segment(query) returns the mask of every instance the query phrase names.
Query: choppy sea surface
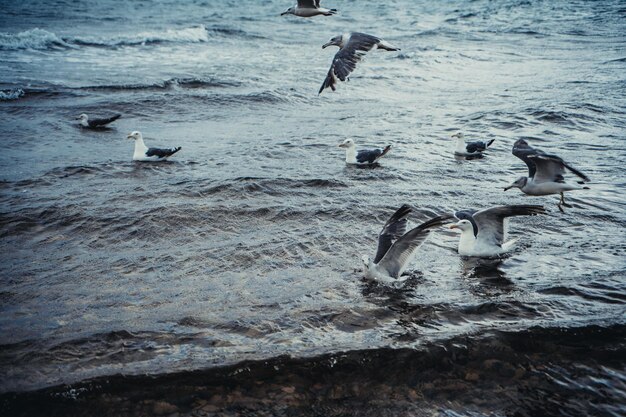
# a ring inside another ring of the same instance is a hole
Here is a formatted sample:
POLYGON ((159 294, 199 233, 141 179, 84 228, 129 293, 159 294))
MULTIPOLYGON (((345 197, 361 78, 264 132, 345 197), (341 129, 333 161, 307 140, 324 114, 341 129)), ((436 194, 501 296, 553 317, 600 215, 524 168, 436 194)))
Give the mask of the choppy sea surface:
POLYGON ((398 0, 388 2, 328 0, 323 3, 340 11, 335 17, 307 19, 279 15, 290 1, 4 1, 0 2, 0 409, 6 415, 216 415, 608 415, 626 415, 626 178, 626 5, 622 2, 493 0, 439 2, 398 0), (392 286, 364 282, 360 256, 375 252, 377 233, 390 214, 403 203, 412 204, 412 225, 442 212, 504 204, 545 204, 549 215, 511 220, 510 235, 521 240, 512 255, 496 261, 461 259, 456 252, 458 235, 447 229, 437 230, 419 251, 407 280, 392 286), (592 179, 588 190, 567 194, 573 207, 560 214, 555 196, 531 197, 502 188, 526 172, 524 164, 509 152, 518 138, 564 158, 592 179), (345 30, 375 34, 402 48, 401 52, 372 52, 337 92, 317 93, 335 51, 320 46, 345 30), (372 170, 347 167, 337 145, 349 137, 362 146, 393 145, 393 150, 372 170), (167 164, 132 163, 133 144, 125 134, 140 129, 149 146, 183 146, 167 164), (461 130, 469 139, 496 139, 483 160, 455 160, 452 134, 461 130), (123 114, 108 130, 81 130, 75 118, 82 112, 99 116, 123 114))

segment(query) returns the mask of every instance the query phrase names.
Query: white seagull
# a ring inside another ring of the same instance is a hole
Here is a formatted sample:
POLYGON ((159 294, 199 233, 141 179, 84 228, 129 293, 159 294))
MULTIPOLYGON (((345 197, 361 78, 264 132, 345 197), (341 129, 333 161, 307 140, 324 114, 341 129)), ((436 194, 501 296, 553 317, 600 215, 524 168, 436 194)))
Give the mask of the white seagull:
POLYGON ((352 32, 333 37, 330 41, 322 46, 323 49, 334 44, 340 48, 334 57, 331 66, 318 94, 329 87, 335 92, 337 80, 345 81, 353 70, 356 68, 356 64, 361 60, 366 53, 375 48, 390 51, 399 51, 400 49, 377 37, 363 33, 356 32, 352 32))
POLYGON ((356 151, 355 141, 351 139, 347 139, 342 143, 337 146, 346 149, 346 158, 345 160, 347 164, 365 165, 370 164, 374 164, 391 150, 391 145, 387 145, 385 148, 365 149, 356 151))
POLYGON ((127 138, 135 140, 135 145, 133 157, 133 161, 142 161, 146 162, 151 161, 163 161, 177 152, 182 149, 181 147, 167 148, 148 148, 144 143, 142 134, 138 131, 134 131, 128 135, 127 138))
POLYGON ((460 220, 448 227, 452 229, 461 229, 461 234, 458 246, 458 253, 463 256, 480 257, 494 257, 507 252, 513 248, 516 240, 506 241, 506 228, 507 218, 514 216, 546 214, 545 209, 538 205, 510 205, 508 206, 497 206, 478 211, 474 210, 463 210, 455 212, 453 216, 460 220))
POLYGON ((318 15, 330 16, 335 14, 337 11, 336 9, 332 9, 322 8, 320 5, 320 0, 298 0, 296 5, 289 8, 280 15, 292 14, 296 16, 303 17, 312 17, 318 15))
POLYGON ((566 183, 564 177, 566 172, 566 168, 583 180, 578 183, 581 184, 591 180, 584 174, 571 166, 558 156, 548 154, 538 149, 532 148, 524 139, 519 139, 514 144, 512 151, 513 154, 525 162, 528 168, 528 177, 520 177, 512 184, 504 188, 505 191, 511 188, 518 188, 524 193, 528 195, 539 196, 555 194, 560 194, 561 198, 558 204, 559 211, 564 212, 563 207, 571 207, 571 205, 565 203, 563 192, 574 190, 587 189, 589 188, 566 183))
POLYGON ((376 280, 389 281, 399 278, 413 258, 416 251, 426 239, 430 233, 429 228, 439 226, 449 221, 453 216, 445 215, 433 218, 405 233, 407 222, 406 216, 412 211, 408 205, 402 205, 385 224, 379 235, 377 252, 373 261, 365 254, 362 259, 366 267, 366 278, 376 280))
POLYGON ((491 139, 491 140, 487 142, 482 141, 464 142, 464 136, 462 132, 459 132, 450 136, 453 138, 456 138, 456 142, 455 155, 464 156, 482 156, 482 152, 483 152, 493 143, 495 139, 491 139))
POLYGON ((87 114, 84 113, 79 115, 78 120, 80 120, 80 124, 82 127, 96 129, 101 128, 105 128, 109 124, 114 121, 120 118, 121 116, 119 113, 109 118, 103 118, 90 120, 87 114))

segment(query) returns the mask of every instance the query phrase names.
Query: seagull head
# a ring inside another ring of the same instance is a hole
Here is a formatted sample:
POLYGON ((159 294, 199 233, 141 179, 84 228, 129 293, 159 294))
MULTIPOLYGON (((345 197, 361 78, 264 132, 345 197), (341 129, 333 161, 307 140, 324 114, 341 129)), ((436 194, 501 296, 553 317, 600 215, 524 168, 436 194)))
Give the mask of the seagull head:
POLYGON ((288 14, 295 14, 295 8, 293 7, 288 8, 286 11, 285 11, 281 13, 281 16, 288 14))
POLYGON ((347 148, 351 148, 355 146, 355 143, 353 139, 346 139, 346 140, 337 146, 339 147, 349 149, 347 148))
POLYGON ((322 46, 323 49, 329 46, 335 45, 341 48, 343 43, 343 35, 339 35, 331 38, 331 40, 322 46))
POLYGON ((141 132, 137 131, 133 131, 127 135, 127 139, 134 139, 132 140, 142 139, 142 136, 141 132))
POLYGON ((452 229, 458 229, 462 231, 460 232, 471 231, 473 232, 473 227, 470 221, 463 219, 456 223, 450 225, 449 228, 452 229))
POLYGON ((85 123, 88 119, 88 118, 87 114, 83 113, 84 114, 80 114, 77 118, 77 120, 85 121, 85 123))
POLYGON ((462 139, 464 136, 462 132, 458 132, 450 136, 453 138, 460 139, 462 139))
POLYGON ((526 177, 520 177, 514 182, 508 186, 504 188, 504 191, 506 191, 512 188, 520 188, 520 189, 524 188, 527 182, 528 178, 526 177))

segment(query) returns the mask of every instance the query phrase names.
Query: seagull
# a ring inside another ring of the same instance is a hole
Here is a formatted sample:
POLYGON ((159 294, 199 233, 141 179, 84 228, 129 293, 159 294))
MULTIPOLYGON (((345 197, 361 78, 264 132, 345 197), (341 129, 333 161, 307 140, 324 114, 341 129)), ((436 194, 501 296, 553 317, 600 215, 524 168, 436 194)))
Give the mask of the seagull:
POLYGON ((318 15, 330 16, 335 14, 338 11, 335 9, 328 9, 320 7, 320 0, 298 0, 296 5, 287 9, 280 15, 292 14, 296 16, 303 17, 312 17, 318 15))
POLYGON ((181 147, 169 148, 149 148, 144 144, 142 133, 138 131, 134 131, 128 135, 127 138, 135 140, 135 147, 133 157, 133 161, 163 161, 177 152, 182 149, 181 147))
POLYGON ((510 205, 506 206, 497 206, 478 211, 474 210, 463 210, 455 212, 454 216, 460 221, 449 226, 452 229, 461 229, 461 234, 458 247, 458 253, 463 256, 480 257, 494 257, 507 252, 514 247, 516 239, 505 242, 506 236, 505 223, 507 218, 514 216, 547 214, 543 206, 535 205, 510 205))
POLYGON ((345 160, 347 164, 354 164, 359 165, 374 164, 391 150, 391 145, 387 145, 385 148, 365 149, 357 151, 354 140, 350 139, 347 139, 342 143, 337 146, 346 149, 346 158, 345 160))
POLYGON ((109 118, 105 118, 89 120, 88 115, 83 113, 76 119, 80 120, 80 124, 82 127, 96 129, 101 128, 105 128, 109 124, 114 121, 120 118, 121 116, 119 113, 109 118))
POLYGON ((399 51, 400 49, 377 37, 363 33, 355 32, 334 36, 330 41, 322 46, 323 49, 334 44, 340 48, 334 57, 331 66, 318 94, 329 87, 335 92, 337 80, 345 81, 353 70, 356 68, 356 64, 361 60, 366 53, 375 48, 390 51, 399 51))
POLYGON ((454 138, 458 139, 456 143, 455 155, 464 156, 482 156, 482 152, 483 152, 493 143, 495 139, 491 139, 490 141, 486 142, 481 141, 477 141, 465 143, 463 132, 459 132, 450 136, 454 138))
POLYGON ((565 191, 584 189, 588 189, 588 187, 582 187, 566 183, 564 179, 566 168, 583 180, 579 182, 579 185, 591 180, 584 174, 571 166, 558 156, 547 154, 539 149, 535 149, 529 145, 525 140, 519 139, 514 144, 512 153, 526 163, 529 172, 528 177, 520 177, 513 183, 505 188, 504 191, 515 187, 520 189, 524 193, 528 195, 541 196, 555 194, 560 194, 561 198, 558 204, 559 211, 564 212, 563 207, 571 207, 571 205, 565 203, 564 196, 565 191))
POLYGON ((366 275, 368 279, 388 281, 392 279, 398 279, 405 270, 416 251, 426 239, 430 233, 429 228, 439 226, 450 220, 452 215, 446 215, 435 217, 427 221, 405 233, 407 222, 406 218, 411 211, 410 207, 405 204, 397 210, 385 224, 379 235, 377 252, 373 261, 365 254, 362 259, 366 267, 366 275))

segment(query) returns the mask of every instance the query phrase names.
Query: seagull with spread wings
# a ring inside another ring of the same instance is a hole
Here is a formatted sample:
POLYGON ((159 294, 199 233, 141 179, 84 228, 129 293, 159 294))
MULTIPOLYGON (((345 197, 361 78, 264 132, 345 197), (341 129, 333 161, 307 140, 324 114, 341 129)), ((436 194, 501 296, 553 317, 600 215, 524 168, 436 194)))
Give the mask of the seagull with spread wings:
POLYGON ((283 15, 292 14, 296 16, 303 17, 311 17, 319 15, 329 16, 334 15, 337 11, 336 9, 332 9, 322 8, 320 5, 320 0, 298 0, 296 5, 288 9, 280 14, 283 15))
POLYGON ((546 213, 544 207, 537 205, 510 205, 506 206, 497 206, 482 210, 460 210, 453 214, 460 221, 449 226, 452 229, 459 229, 461 233, 458 246, 458 253, 463 256, 480 257, 494 257, 507 252, 513 248, 516 240, 506 241, 506 229, 508 217, 525 215, 530 216, 546 213))
POLYGON ((440 226, 449 221, 453 217, 449 215, 437 216, 427 221, 405 233, 407 222, 407 217, 412 209, 407 205, 402 205, 385 224, 378 237, 378 247, 374 260, 364 255, 362 259, 366 267, 366 275, 368 279, 388 281, 399 278, 413 258, 416 251, 426 239, 430 233, 430 228, 440 226))
POLYGON ((548 154, 538 149, 532 148, 524 139, 519 139, 514 144, 512 153, 526 163, 529 172, 528 177, 520 177, 513 183, 505 188, 505 191, 511 188, 518 188, 527 195, 539 196, 555 194, 560 194, 561 198, 558 205, 559 210, 563 212, 563 206, 568 207, 572 206, 565 203, 564 196, 565 191, 584 189, 589 188, 566 183, 564 177, 567 169, 582 179, 579 183, 582 184, 590 180, 587 176, 567 163, 561 158, 555 155, 548 154))
POLYGON ((363 33, 355 32, 334 36, 330 41, 322 46, 322 49, 332 45, 338 46, 340 49, 335 55, 327 75, 319 91, 319 95, 325 89, 330 87, 334 92, 336 89, 337 80, 345 81, 354 70, 357 64, 367 53, 373 49, 381 49, 389 51, 399 51, 400 49, 377 37, 363 33))

